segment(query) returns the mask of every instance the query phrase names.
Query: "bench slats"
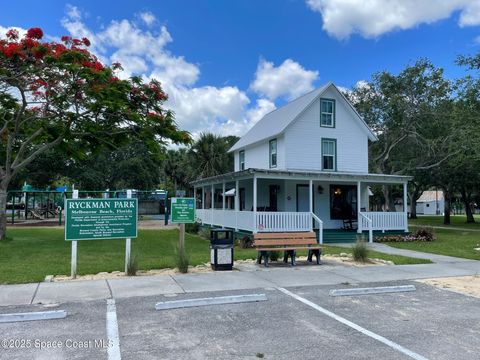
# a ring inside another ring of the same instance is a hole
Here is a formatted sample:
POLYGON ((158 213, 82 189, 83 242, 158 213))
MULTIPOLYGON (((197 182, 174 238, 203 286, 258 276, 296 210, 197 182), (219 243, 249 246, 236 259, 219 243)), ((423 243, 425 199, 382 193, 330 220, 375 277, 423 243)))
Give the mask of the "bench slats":
POLYGON ((316 234, 313 232, 301 232, 299 233, 258 233, 254 235, 255 240, 256 239, 278 239, 280 238, 285 239, 306 238, 316 238, 316 234))
POLYGON ((263 240, 255 240, 255 245, 258 246, 265 246, 284 245, 300 245, 317 244, 317 240, 315 239, 273 239, 265 240, 261 239, 263 240))
POLYGON ((319 246, 314 246, 310 247, 281 247, 273 248, 275 247, 263 248, 257 248, 258 251, 278 251, 283 250, 281 251, 292 250, 312 250, 323 249, 319 246))

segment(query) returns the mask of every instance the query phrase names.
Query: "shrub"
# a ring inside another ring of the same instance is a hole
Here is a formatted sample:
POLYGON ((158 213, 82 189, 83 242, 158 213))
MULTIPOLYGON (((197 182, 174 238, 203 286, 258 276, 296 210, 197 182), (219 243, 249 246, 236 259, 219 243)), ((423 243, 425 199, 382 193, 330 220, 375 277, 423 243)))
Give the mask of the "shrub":
POLYGON ((353 259, 358 262, 362 262, 365 263, 368 259, 368 250, 367 246, 363 237, 357 237, 357 240, 355 244, 352 249, 352 251, 353 259))
POLYGON ((374 242, 402 242, 425 241, 434 241, 435 237, 434 233, 432 229, 428 227, 424 227, 419 229, 415 233, 408 235, 403 236, 401 235, 393 235, 379 236, 375 237, 374 242))
POLYGON ((196 222, 194 223, 189 223, 185 224, 185 230, 187 233, 196 234, 198 233, 200 229, 200 224, 196 222))
POLYGON ((240 239, 239 243, 240 247, 244 249, 251 248, 253 247, 253 239, 251 236, 247 235, 246 235, 240 239))
POLYGON ((176 266, 181 273, 187 273, 188 271, 189 261, 188 256, 186 253, 185 248, 181 249, 177 247, 175 252, 175 256, 176 266))
POLYGON ((280 255, 280 251, 269 251, 269 259, 272 261, 277 261, 279 259, 280 255))
POLYGON ((126 275, 129 276, 136 276, 138 270, 138 266, 137 257, 133 255, 131 255, 128 263, 127 264, 127 271, 126 275))
POLYGON ((414 235, 417 239, 419 241, 434 241, 435 239, 433 228, 429 227, 421 227, 416 231, 414 235))

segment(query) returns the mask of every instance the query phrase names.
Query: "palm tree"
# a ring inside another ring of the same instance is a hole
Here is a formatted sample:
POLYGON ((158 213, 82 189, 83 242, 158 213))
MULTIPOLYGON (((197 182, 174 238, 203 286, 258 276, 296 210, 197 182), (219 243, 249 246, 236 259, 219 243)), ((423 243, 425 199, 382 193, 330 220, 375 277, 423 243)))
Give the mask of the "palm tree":
POLYGON ((226 151, 239 139, 233 136, 223 137, 210 133, 201 133, 199 138, 193 145, 190 150, 189 154, 191 158, 191 163, 193 172, 192 177, 197 179, 209 177, 232 171, 233 171, 233 156, 226 151))

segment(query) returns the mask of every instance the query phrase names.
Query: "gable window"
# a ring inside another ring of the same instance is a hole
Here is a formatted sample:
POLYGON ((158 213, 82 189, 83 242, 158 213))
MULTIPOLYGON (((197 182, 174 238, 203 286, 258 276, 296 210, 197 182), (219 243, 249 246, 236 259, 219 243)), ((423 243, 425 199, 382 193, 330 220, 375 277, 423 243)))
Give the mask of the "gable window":
POLYGON ((320 126, 325 127, 335 127, 335 100, 331 99, 321 99, 320 102, 320 126))
POLYGON ((329 170, 336 171, 336 151, 337 153, 336 144, 336 139, 322 139, 322 169, 325 170, 329 170))
POLYGON ((269 162, 270 168, 275 168, 277 165, 277 139, 273 139, 269 141, 269 162))
POLYGON ((246 151, 242 150, 240 151, 239 152, 239 169, 240 171, 245 170, 245 152, 246 151))

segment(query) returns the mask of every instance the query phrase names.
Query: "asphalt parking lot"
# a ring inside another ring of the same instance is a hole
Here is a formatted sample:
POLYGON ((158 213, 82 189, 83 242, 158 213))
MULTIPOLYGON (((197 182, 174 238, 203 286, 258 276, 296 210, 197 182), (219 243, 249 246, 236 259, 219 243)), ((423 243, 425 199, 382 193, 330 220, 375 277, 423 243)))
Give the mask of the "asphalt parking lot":
POLYGON ((1 307, 0 312, 5 313, 63 309, 69 313, 65 319, 0 324, 1 339, 30 340, 29 348, 0 348, 0 359, 118 359, 118 354, 123 359, 370 359, 378 358, 385 359, 478 359, 478 340, 480 336, 480 299, 413 282, 399 282, 367 284, 373 286, 414 284, 418 290, 413 292, 336 297, 328 296, 331 289, 345 288, 351 285, 334 286, 290 287, 284 292, 275 288, 221 292, 216 292, 124 298, 116 300, 116 325, 119 336, 119 354, 108 350, 111 340, 111 317, 107 321, 107 304, 104 300, 61 304, 56 307, 32 306, 1 307), (184 299, 258 293, 266 294, 268 300, 263 302, 208 306, 158 311, 154 308, 156 302, 184 299), (297 297, 321 308, 324 312, 300 301, 297 297), (371 335, 376 335, 391 342, 386 344, 371 335), (338 320, 345 319, 353 323, 353 327, 338 320), (408 352, 400 351, 395 345, 408 352))

